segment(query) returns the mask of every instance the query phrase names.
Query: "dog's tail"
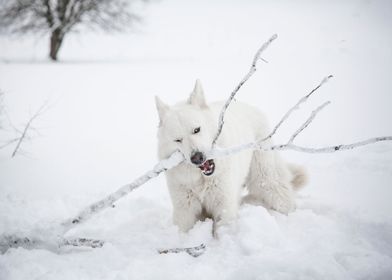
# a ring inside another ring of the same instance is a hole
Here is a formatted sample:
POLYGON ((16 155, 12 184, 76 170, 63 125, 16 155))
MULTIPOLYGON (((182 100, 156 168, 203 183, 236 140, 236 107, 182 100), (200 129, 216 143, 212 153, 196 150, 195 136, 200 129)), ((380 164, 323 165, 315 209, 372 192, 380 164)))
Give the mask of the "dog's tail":
POLYGON ((299 165, 293 164, 290 163, 289 166, 292 176, 291 183, 292 185, 294 190, 297 191, 304 187, 308 181, 308 176, 306 171, 305 168, 299 165))

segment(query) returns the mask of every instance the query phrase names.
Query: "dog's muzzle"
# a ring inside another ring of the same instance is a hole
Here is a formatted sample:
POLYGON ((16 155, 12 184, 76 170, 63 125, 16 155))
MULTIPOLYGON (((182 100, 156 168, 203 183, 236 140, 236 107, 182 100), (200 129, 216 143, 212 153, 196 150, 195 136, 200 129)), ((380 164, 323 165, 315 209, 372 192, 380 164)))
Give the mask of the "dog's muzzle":
POLYGON ((202 172, 205 176, 209 176, 213 174, 215 169, 215 164, 213 159, 206 160, 206 156, 201 152, 194 152, 191 157, 191 162, 196 165, 202 170, 202 172))

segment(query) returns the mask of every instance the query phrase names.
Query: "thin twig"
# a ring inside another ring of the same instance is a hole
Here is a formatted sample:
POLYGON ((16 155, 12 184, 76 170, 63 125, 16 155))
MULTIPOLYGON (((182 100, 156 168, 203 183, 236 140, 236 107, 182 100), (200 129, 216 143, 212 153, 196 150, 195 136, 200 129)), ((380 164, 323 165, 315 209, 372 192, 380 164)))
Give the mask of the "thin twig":
POLYGON ((35 249, 39 248, 57 251, 56 250, 62 247, 69 246, 80 247, 99 248, 103 246, 105 242, 101 240, 86 238, 69 238, 57 237, 46 239, 35 238, 25 237, 21 237, 14 235, 4 235, 0 237, 0 252, 2 253, 6 252, 10 248, 16 248, 21 247, 27 249, 35 249))
POLYGON ((229 97, 226 101, 220 113, 218 121, 218 129, 216 134, 212 142, 212 150, 216 145, 216 143, 222 131, 224 123, 224 119, 226 111, 232 101, 239 90, 248 79, 256 72, 257 68, 256 68, 258 60, 259 60, 262 52, 277 38, 277 34, 275 34, 259 48, 254 57, 250 68, 248 72, 235 88, 231 93, 229 97))
POLYGON ((318 148, 314 148, 299 146, 294 144, 290 144, 276 145, 270 147, 262 150, 291 150, 301 152, 314 154, 319 153, 333 153, 333 152, 349 150, 363 146, 380 142, 388 141, 392 141, 392 136, 386 136, 384 137, 376 137, 348 144, 343 144, 337 145, 318 148))
POLYGON ((272 138, 272 136, 276 133, 279 128, 289 117, 295 110, 299 109, 300 105, 308 100, 311 95, 317 91, 322 85, 329 81, 333 76, 334 75, 330 75, 326 77, 314 88, 305 96, 298 101, 294 106, 290 108, 278 123, 274 128, 270 134, 260 141, 260 142, 264 142, 265 141, 272 138))
POLYGON ((293 134, 288 142, 288 144, 292 144, 295 139, 303 130, 307 128, 309 124, 313 121, 317 114, 328 105, 332 102, 328 101, 321 105, 313 111, 312 112, 310 116, 294 134, 293 134))
POLYGON ((74 238, 72 239, 62 239, 59 243, 59 245, 60 247, 65 246, 84 247, 97 248, 101 248, 104 244, 105 242, 101 240, 86 238, 74 238))
POLYGON ((0 149, 2 149, 18 141, 19 141, 20 138, 15 138, 13 139, 12 139, 5 143, 0 146, 0 149))
POLYGON ((160 254, 179 253, 185 252, 194 257, 197 257, 203 254, 206 250, 206 246, 205 244, 201 244, 201 245, 193 247, 181 248, 162 249, 158 250, 159 255, 160 254))
POLYGON ((39 117, 48 107, 48 102, 45 102, 36 112, 28 121, 23 130, 20 137, 19 138, 11 156, 11 157, 15 157, 19 150, 21 145, 23 142, 27 137, 29 130, 33 128, 31 126, 35 119, 39 117))

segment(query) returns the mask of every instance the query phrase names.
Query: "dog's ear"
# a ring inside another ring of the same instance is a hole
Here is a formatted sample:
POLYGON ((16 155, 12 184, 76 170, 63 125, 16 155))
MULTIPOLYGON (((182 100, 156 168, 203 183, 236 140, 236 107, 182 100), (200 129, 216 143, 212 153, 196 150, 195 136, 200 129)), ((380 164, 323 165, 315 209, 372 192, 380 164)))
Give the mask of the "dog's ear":
POLYGON ((193 90, 188 100, 188 102, 189 104, 198 106, 201 108, 207 108, 207 104, 204 95, 204 93, 200 80, 196 80, 196 82, 193 90))
POLYGON ((155 100, 156 106, 158 113, 160 121, 161 124, 164 117, 169 110, 169 106, 164 103, 158 96, 155 96, 155 100))

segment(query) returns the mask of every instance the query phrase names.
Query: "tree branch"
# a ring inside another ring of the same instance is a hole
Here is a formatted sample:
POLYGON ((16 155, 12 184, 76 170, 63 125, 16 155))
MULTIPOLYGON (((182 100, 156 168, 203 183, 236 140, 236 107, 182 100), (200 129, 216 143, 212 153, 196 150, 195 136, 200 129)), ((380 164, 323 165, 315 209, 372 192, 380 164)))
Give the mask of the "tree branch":
POLYGON ((295 110, 299 109, 300 105, 307 101, 319 88, 330 80, 333 76, 334 75, 330 75, 326 77, 314 88, 305 96, 298 101, 294 106, 290 108, 278 123, 269 135, 260 141, 265 141, 272 138, 272 137, 280 127, 290 116, 295 110))
POLYGON ((291 150, 301 152, 314 154, 319 153, 331 153, 339 151, 351 150, 359 147, 380 142, 388 141, 392 141, 392 136, 385 136, 383 137, 376 137, 348 144, 343 144, 337 145, 318 148, 314 148, 299 146, 291 143, 280 145, 275 145, 270 147, 262 150, 291 150))
POLYGON ((219 116, 218 123, 218 129, 212 143, 212 150, 216 145, 216 143, 222 131, 224 123, 224 119, 226 111, 232 101, 239 90, 246 81, 256 72, 257 68, 256 68, 258 60, 259 60, 262 52, 277 38, 277 34, 275 34, 259 48, 254 57, 249 71, 248 72, 232 92, 227 100, 224 105, 219 116))
POLYGON ((159 174, 176 166, 184 160, 184 156, 179 152, 175 152, 167 159, 161 161, 155 165, 153 169, 147 172, 129 184, 125 185, 116 191, 105 198, 97 202, 90 205, 83 210, 75 217, 67 220, 61 224, 61 232, 65 233, 72 228, 77 225, 82 223, 87 220, 93 215, 107 208, 112 206, 114 202, 115 202, 151 179, 158 176, 159 174))
POLYGON ((288 142, 288 144, 292 144, 295 139, 303 130, 307 128, 309 124, 313 121, 317 114, 328 105, 332 102, 328 101, 321 105, 312 112, 310 116, 294 134, 293 134, 288 142))

